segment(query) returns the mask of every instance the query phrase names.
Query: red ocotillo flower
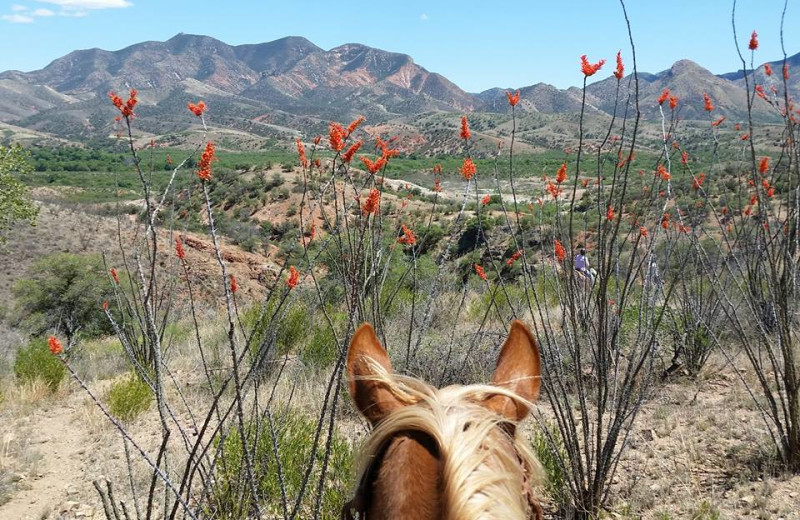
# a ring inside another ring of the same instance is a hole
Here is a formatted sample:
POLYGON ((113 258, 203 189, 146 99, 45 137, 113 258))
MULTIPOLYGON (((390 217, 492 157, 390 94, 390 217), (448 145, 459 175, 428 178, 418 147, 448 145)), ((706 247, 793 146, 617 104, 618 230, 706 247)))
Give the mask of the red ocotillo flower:
POLYGON ((344 142, 346 135, 346 130, 339 124, 334 122, 330 122, 329 131, 329 143, 332 149, 337 152, 341 151, 344 147, 344 142))
POLYGON ((108 301, 103 301, 102 303, 102 307, 103 311, 108 311, 109 305, 108 301))
POLYGON ((671 179, 671 175, 670 173, 663 165, 659 164, 657 168, 657 175, 659 175, 663 181, 670 181, 671 179))
POLYGON ((743 141, 747 141, 749 139, 750 135, 749 133, 744 133, 746 134, 741 135, 740 139, 743 141))
POLYGON ((120 279, 117 272, 115 268, 111 268, 110 271, 109 271, 112 278, 115 283, 118 284, 120 283, 120 279))
POLYGON ((483 267, 476 263, 475 265, 474 263, 474 267, 476 274, 483 280, 488 282, 488 278, 485 272, 483 267))
POLYGON ((377 215, 380 208, 380 204, 381 192, 377 188, 371 189, 371 191, 365 202, 362 205, 362 215, 365 216, 372 214, 377 215))
POLYGON ((441 182, 441 178, 437 177, 434 182, 434 187, 433 185, 432 191, 436 192, 440 192, 442 191, 441 182))
POLYGON ((670 224, 670 214, 668 213, 664 213, 662 217, 661 224, 662 228, 664 229, 668 229, 670 224))
POLYGON ((387 161, 385 156, 380 157, 374 162, 365 156, 360 156, 360 160, 364 163, 370 173, 374 174, 378 172, 386 165, 387 161))
POLYGON ((765 63, 764 66, 764 71, 765 75, 770 76, 772 75, 773 71, 771 66, 769 63, 765 63))
POLYGON ((515 252, 511 255, 511 256, 506 262, 509 267, 513 266, 516 260, 518 260, 521 256, 523 251, 519 250, 515 252))
POLYGON ((397 242, 404 245, 412 245, 416 244, 416 238, 412 230, 404 224, 401 225, 403 236, 397 239, 397 242))
POLYGON ((588 60, 586 55, 581 55, 581 70, 586 77, 592 76, 594 74, 602 68, 606 61, 607 60, 603 59, 592 65, 588 60))
POLYGON ((685 165, 689 164, 688 163, 688 159, 689 155, 687 151, 683 151, 681 157, 681 162, 685 165))
POLYGON ((365 117, 363 116, 359 116, 358 118, 351 122, 349 126, 347 128, 347 136, 349 136, 359 125, 365 121, 365 117))
POLYGON ((692 182, 692 186, 694 190, 699 190, 702 186, 706 176, 704 173, 700 173, 697 177, 694 177, 692 182))
POLYGON ((165 160, 167 165, 170 166, 172 165, 173 161, 170 154, 167 154, 166 158, 165 160))
POLYGON ((671 110, 674 110, 677 106, 678 101, 679 97, 670 94, 669 99, 669 106, 671 110))
POLYGON ((482 197, 481 203, 484 207, 485 206, 490 203, 491 199, 491 195, 486 194, 483 198, 482 197))
POLYGON ((566 171, 567 167, 565 162, 564 161, 557 171, 556 178, 556 183, 560 184, 564 182, 567 178, 567 176, 566 171))
POLYGON ((704 109, 709 112, 713 111, 714 110, 714 106, 710 97, 707 93, 703 93, 704 103, 704 109))
POLYGON ((607 210, 606 218, 610 221, 613 221, 615 217, 615 213, 614 208, 613 206, 609 206, 607 210))
POLYGON ((185 258, 185 252, 181 239, 181 237, 176 237, 175 240, 175 247, 176 255, 180 260, 184 260, 185 258))
POLYGON ((758 36, 756 31, 754 30, 751 35, 748 48, 753 51, 757 49, 758 47, 758 36))
POLYGON ((211 163, 215 161, 215 147, 212 142, 208 142, 201 156, 201 158, 198 164, 197 176, 203 181, 207 181, 211 179, 212 175, 211 170, 211 163))
POLYGON ((138 102, 137 96, 138 92, 136 89, 130 89, 129 98, 125 103, 118 95, 112 91, 108 95, 114 105, 121 113, 125 117, 131 119, 135 116, 134 112, 134 108, 138 102))
POLYGON ((309 168, 309 162, 306 153, 304 145, 299 137, 295 137, 296 145, 301 166, 304 168, 309 168))
POLYGON ((438 163, 434 165, 433 169, 433 173, 436 174, 441 174, 442 172, 442 168, 441 164, 438 164, 438 163))
POLYGON ((343 155, 342 158, 343 161, 349 163, 352 159, 354 155, 359 149, 362 146, 363 142, 361 139, 348 148, 343 155))
POLYGON ((667 88, 665 88, 657 100, 658 104, 661 105, 669 98, 670 94, 670 90, 667 88))
POLYGON ((762 175, 763 174, 767 172, 769 168, 769 157, 763 157, 760 162, 759 167, 759 171, 762 175))
POLYGON ((460 171, 465 180, 469 181, 475 174, 477 170, 475 165, 471 158, 465 158, 462 166, 460 171))
POLYGON ((621 57, 621 51, 618 51, 616 58, 616 69, 614 72, 614 76, 619 80, 624 77, 624 66, 623 61, 621 57))
POLYGON ((640 227, 640 236, 646 238, 648 235, 648 231, 646 227, 640 227))
POLYGON ((460 137, 465 140, 470 140, 471 134, 466 116, 461 116, 461 126, 460 137))
POLYGON ((202 116, 207 107, 204 101, 200 101, 196 104, 190 101, 187 106, 192 113, 198 117, 202 116))
POLYGON ((54 355, 60 355, 63 351, 63 347, 59 340, 53 336, 48 337, 48 344, 50 352, 54 355))
POLYGON ((726 120, 726 116, 723 116, 713 121, 711 124, 712 127, 718 127, 723 122, 726 120))
POLYGON ((294 266, 289 266, 289 276, 286 283, 290 290, 296 287, 299 281, 299 273, 294 266))
POLYGON ((233 274, 229 275, 231 293, 235 294, 238 290, 238 284, 236 279, 233 274))
POLYGON ((520 92, 518 89, 515 94, 511 94, 511 93, 512 92, 508 91, 506 93, 510 106, 514 107, 519 102, 520 96, 520 92))
POLYGON ((546 191, 551 194, 554 199, 557 199, 560 194, 562 190, 562 189, 555 184, 554 184, 550 181, 548 181, 546 185, 546 191))
POLYGON ((564 262, 566 257, 566 253, 565 249, 562 244, 559 240, 555 240, 554 252, 555 256, 559 262, 564 262))
POLYGON ((783 67, 783 76, 784 80, 789 80, 789 68, 788 64, 784 64, 783 67))

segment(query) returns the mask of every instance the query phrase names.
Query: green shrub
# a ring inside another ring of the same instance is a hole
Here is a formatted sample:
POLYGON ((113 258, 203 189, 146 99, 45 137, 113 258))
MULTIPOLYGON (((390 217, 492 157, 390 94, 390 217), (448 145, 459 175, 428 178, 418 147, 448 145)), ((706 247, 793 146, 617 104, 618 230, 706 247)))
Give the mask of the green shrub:
MULTIPOLYGON (((209 512, 219 518, 234 519, 250 518, 251 494, 243 463, 241 436, 237 429, 232 429, 224 441, 220 461, 216 464, 214 484, 210 494, 209 512)), ((273 424, 287 498, 291 507, 299 491, 310 456, 316 427, 314 420, 292 410, 284 410, 273 414, 273 424)), ((256 445, 252 451, 253 467, 260 504, 266 517, 279 517, 281 510, 281 488, 273 448, 273 436, 268 422, 266 418, 257 424, 252 421, 248 427, 250 439, 257 438, 256 445)), ((339 435, 335 435, 331 442, 331 450, 322 501, 320 518, 337 518, 351 488, 351 481, 353 474, 352 451, 348 443, 339 435)), ((313 515, 316 493, 316 488, 324 456, 325 439, 321 440, 318 451, 314 455, 314 467, 301 506, 299 518, 309 518, 313 515)))
MULTIPOLYGON (((332 330, 325 322, 314 328, 311 338, 306 343, 300 351, 300 358, 305 365, 316 370, 320 370, 330 367, 338 358, 339 353, 337 344, 332 330)), ((333 315, 335 323, 337 315, 333 315)))
POLYGON ((130 375, 114 383, 109 390, 106 396, 106 401, 110 411, 113 416, 124 422, 128 422, 134 419, 144 412, 149 408, 152 398, 152 393, 150 387, 145 383, 135 374, 130 375))
POLYGON ((52 392, 57 390, 66 372, 64 365, 58 358, 51 353, 46 340, 42 339, 35 339, 26 346, 20 349, 17 353, 14 365, 14 372, 19 382, 27 382, 39 378, 45 382, 52 392))
POLYGON ((547 432, 535 430, 531 438, 531 445, 545 473, 545 491, 560 509, 564 509, 570 499, 563 471, 559 460, 564 461, 568 460, 563 440, 557 427, 552 424, 546 424, 547 432))

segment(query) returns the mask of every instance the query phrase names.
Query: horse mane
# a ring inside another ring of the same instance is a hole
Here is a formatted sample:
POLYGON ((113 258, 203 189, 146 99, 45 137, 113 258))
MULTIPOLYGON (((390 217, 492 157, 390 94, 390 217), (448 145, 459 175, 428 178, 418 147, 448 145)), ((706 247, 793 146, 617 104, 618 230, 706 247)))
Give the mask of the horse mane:
POLYGON ((540 464, 522 437, 514 434, 514 429, 506 419, 480 404, 493 395, 504 395, 529 407, 530 403, 507 389, 490 385, 451 386, 438 389, 414 378, 390 374, 376 363, 373 368, 376 375, 367 377, 379 383, 407 406, 393 412, 377 425, 362 448, 358 475, 359 493, 363 493, 375 464, 382 464, 382 454, 394 437, 402 432, 415 431, 429 436, 437 444, 442 471, 442 497, 445 520, 512 519, 523 519, 532 517, 532 487, 543 483, 543 471, 540 464))

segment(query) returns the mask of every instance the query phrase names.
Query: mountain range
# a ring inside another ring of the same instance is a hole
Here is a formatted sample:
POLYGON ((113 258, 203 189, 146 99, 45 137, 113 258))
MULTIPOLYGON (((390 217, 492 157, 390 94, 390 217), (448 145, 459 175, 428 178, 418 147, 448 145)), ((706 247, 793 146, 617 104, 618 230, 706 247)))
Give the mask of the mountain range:
MULTIPOLYGON (((138 43, 117 51, 95 49, 74 51, 33 72, 7 71, 0 73, 0 122, 7 128, 17 128, 76 141, 112 135, 114 110, 106 97, 109 91, 125 92, 131 88, 139 89, 138 130, 157 137, 183 132, 193 123, 185 108, 188 101, 206 100, 215 126, 254 140, 286 137, 286 133, 323 131, 329 120, 346 121, 362 113, 373 126, 389 125, 420 136, 419 141, 429 144, 436 142, 437 116, 466 113, 497 114, 500 126, 509 110, 504 87, 469 94, 443 76, 420 67, 410 56, 352 43, 326 50, 301 37, 288 37, 266 43, 232 46, 208 36, 179 34, 168 40, 138 43)), ((666 87, 680 98, 680 116, 684 119, 705 119, 702 93, 711 95, 719 115, 741 119, 745 114, 745 81, 741 71, 717 76, 690 60, 679 60, 666 72, 638 74, 640 106, 646 119, 658 115, 657 98, 666 87)), ((580 110, 583 92, 578 88, 559 89, 543 82, 520 88, 519 112, 530 117, 572 114, 580 110)), ((588 85, 586 92, 587 114, 607 118, 625 111, 633 85, 628 75, 620 81, 611 76, 588 85)), ((796 97, 800 90, 800 53, 787 59, 790 70, 789 93, 796 97)), ((777 74, 766 78, 763 64, 754 72, 757 83, 782 88, 780 61, 770 63, 777 74)), ((774 109, 759 99, 754 106, 754 117, 764 119, 774 118, 774 109)))

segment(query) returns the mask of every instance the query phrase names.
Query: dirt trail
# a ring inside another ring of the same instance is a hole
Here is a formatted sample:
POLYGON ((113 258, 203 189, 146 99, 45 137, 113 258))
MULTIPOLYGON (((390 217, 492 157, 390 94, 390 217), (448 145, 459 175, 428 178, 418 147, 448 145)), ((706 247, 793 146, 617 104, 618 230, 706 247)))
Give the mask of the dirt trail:
POLYGON ((73 395, 62 401, 35 410, 11 424, 3 424, 0 428, 0 439, 25 436, 29 450, 39 455, 31 473, 24 475, 18 490, 8 502, 0 506, 0 519, 27 520, 38 520, 46 518, 98 518, 97 512, 91 505, 79 503, 80 497, 89 497, 94 490, 86 477, 87 453, 91 451, 91 442, 87 442, 89 436, 80 411, 80 396, 73 395))

